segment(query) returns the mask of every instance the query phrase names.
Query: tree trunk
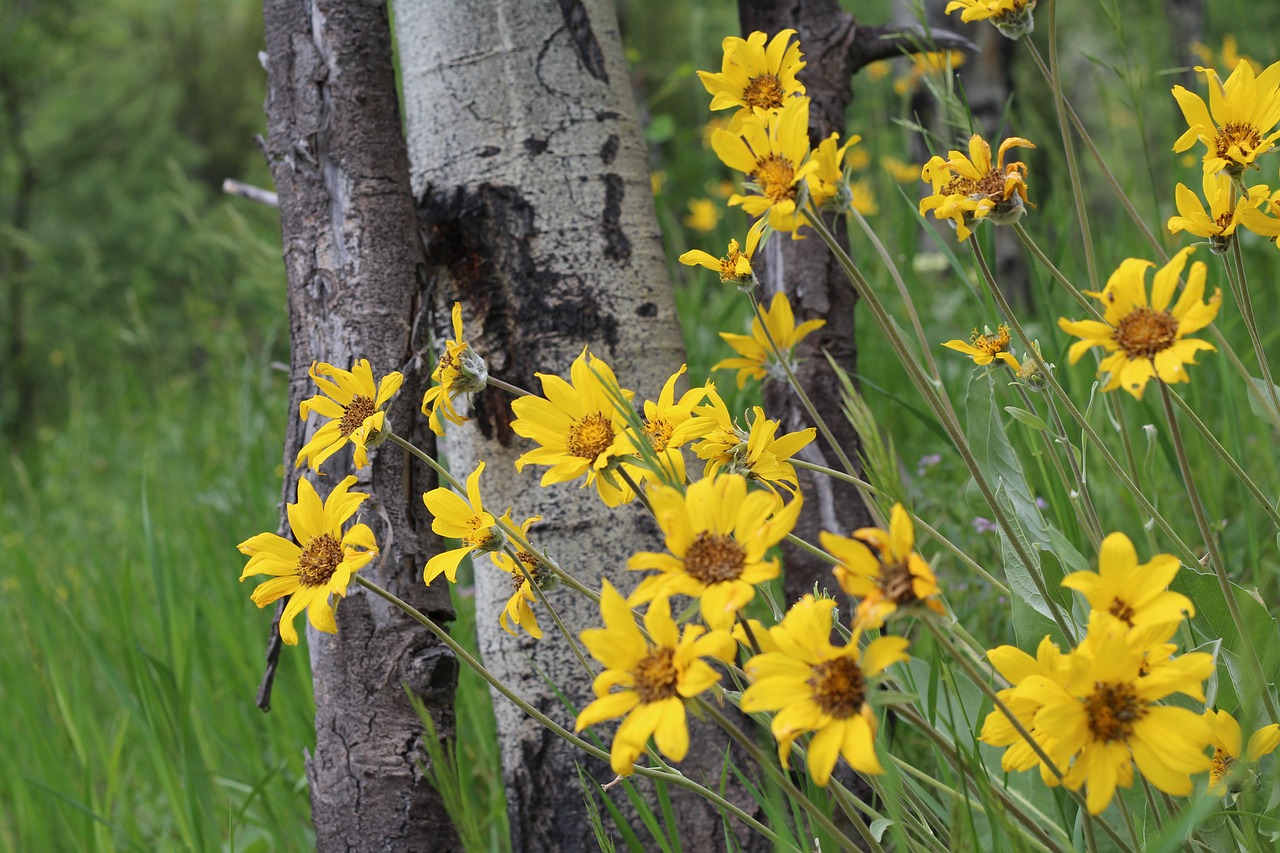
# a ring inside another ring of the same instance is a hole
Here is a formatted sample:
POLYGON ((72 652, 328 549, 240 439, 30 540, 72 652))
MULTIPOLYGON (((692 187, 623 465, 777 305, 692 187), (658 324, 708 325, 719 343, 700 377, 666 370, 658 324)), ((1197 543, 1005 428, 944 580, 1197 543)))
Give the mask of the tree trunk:
MULTIPOLYGON (((819 317, 827 324, 796 347, 800 361, 797 378, 849 458, 857 461, 860 446, 857 434, 841 410, 840 386, 823 353, 827 353, 852 376, 856 374, 857 348, 854 332, 856 298, 834 256, 809 228, 807 240, 794 241, 781 234, 770 239, 759 265, 765 304, 774 292, 787 292, 798 322, 819 317)), ((796 28, 807 65, 799 75, 811 100, 810 139, 815 146, 835 130, 847 139, 845 112, 852 97, 850 78, 858 66, 859 26, 834 0, 739 0, 739 16, 744 35, 756 30, 772 35, 786 28, 796 28)), ((800 538, 816 543, 820 529, 843 534, 871 523, 871 517, 855 488, 844 483, 798 471, 807 504, 794 533, 800 538)), ((818 585, 836 589, 828 564, 784 541, 784 591, 789 604, 818 585)), ((770 381, 765 387, 766 411, 790 432, 811 425, 811 419, 790 387, 770 381)), ((831 448, 819 437, 800 457, 837 469, 841 466, 831 448)), ((847 249, 844 217, 828 216, 828 225, 847 249)))
MULTIPOLYGON (((289 424, 285 445, 285 498, 292 502, 298 475, 292 463, 310 428, 297 417, 299 402, 316 391, 306 372, 315 359, 348 368, 356 358, 369 358, 377 375, 404 368, 421 348, 421 257, 396 98, 386 9, 378 4, 319 0, 267 0, 265 7, 268 81, 266 150, 279 198, 290 311, 291 353, 289 424)), ((441 850, 457 848, 457 839, 439 798, 416 767, 422 726, 403 693, 402 682, 424 697, 444 737, 452 734, 457 661, 424 630, 382 601, 354 586, 337 610, 338 635, 308 633, 316 700, 316 748, 307 765, 318 850, 441 850)), ((360 471, 359 488, 374 495, 361 512, 381 545, 381 557, 364 572, 439 620, 453 618, 446 589, 426 590, 420 581, 430 534, 421 495, 435 483, 420 470, 411 470, 399 449, 388 445, 371 453, 372 465, 360 471)), ((388 424, 403 435, 410 432, 422 390, 422 371, 406 370, 404 386, 390 408, 388 424)), ((350 455, 331 459, 321 483, 339 481, 350 455)))
MULTIPOLYGON (((466 337, 487 360, 492 375, 539 393, 535 371, 563 374, 585 345, 614 368, 622 385, 652 400, 682 361, 682 343, 652 202, 644 142, 637 123, 613 7, 605 0, 435 0, 395 5, 413 180, 429 272, 432 327, 444 337, 452 302, 462 301, 466 337)), ((657 527, 638 504, 609 511, 593 490, 571 484, 539 489, 540 468, 516 474, 513 459, 532 445, 510 432, 510 396, 492 388, 472 397, 469 424, 447 430, 446 456, 460 476, 485 459, 484 494, 494 508, 514 503, 516 521, 538 513, 545 519, 534 531, 534 540, 586 585, 599 589, 603 577, 625 591, 634 585, 624 567, 635 551, 662 549, 657 527)), ((514 851, 597 851, 575 763, 603 782, 613 777, 607 766, 576 753, 500 696, 495 703, 514 851)), ((589 700, 589 677, 538 604, 545 638, 510 637, 499 628, 498 615, 510 594, 509 578, 480 559, 475 574, 479 643, 487 668, 542 710, 569 726, 573 720, 552 684, 579 709, 589 700)), ((684 847, 695 851, 724 846, 721 817, 703 801, 674 795, 684 847)), ((601 624, 597 606, 571 591, 557 588, 547 595, 572 633, 601 624)), ((700 764, 718 786, 722 741, 694 728, 694 747, 681 770, 698 778, 700 764)), ((760 843, 742 833, 746 850, 760 843)))

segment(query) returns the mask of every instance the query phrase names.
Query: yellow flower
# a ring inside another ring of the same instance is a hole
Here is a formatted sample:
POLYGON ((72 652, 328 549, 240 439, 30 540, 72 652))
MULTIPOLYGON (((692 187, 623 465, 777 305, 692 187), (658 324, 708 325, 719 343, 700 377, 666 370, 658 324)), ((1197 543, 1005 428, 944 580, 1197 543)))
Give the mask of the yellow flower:
POLYGON ((871 183, 866 179, 858 179, 849 185, 850 197, 850 204, 856 211, 864 216, 871 216, 878 213, 879 209, 871 183))
MULTIPOLYGON (((512 593, 499 617, 500 626, 509 634, 516 635, 515 626, 521 627, 535 639, 541 639, 542 631, 530 605, 538 600, 531 587, 530 580, 540 588, 548 588, 553 578, 537 556, 519 547, 516 552, 519 562, 505 551, 493 551, 490 556, 494 563, 511 577, 512 593)), ((521 526, 521 533, 527 541, 529 528, 541 519, 540 515, 524 520, 521 526)))
POLYGON ((707 631, 700 625, 686 625, 681 636, 670 615, 669 603, 662 597, 651 603, 643 620, 652 642, 646 641, 623 598, 607 581, 603 582, 600 606, 605 627, 581 631, 582 642, 596 659, 607 668, 592 683, 596 699, 582 710, 575 723, 575 733, 601 721, 626 716, 613 738, 610 763, 615 774, 631 775, 635 762, 653 735, 658 749, 673 761, 681 761, 687 753, 689 739, 684 701, 700 694, 718 682, 721 676, 701 658, 709 657, 726 662, 731 660, 737 647, 727 631, 707 631))
POLYGON ((768 224, 777 231, 794 233, 801 224, 797 204, 799 191, 808 173, 818 165, 808 159, 810 149, 808 133, 809 101, 803 98, 789 98, 778 114, 767 119, 754 115, 746 116, 737 132, 720 130, 713 135, 712 146, 721 161, 731 168, 747 175, 760 193, 746 196, 735 194, 728 199, 731 206, 740 206, 752 217, 768 216, 768 224))
POLYGON ((889 532, 875 527, 858 529, 848 538, 823 531, 818 535, 823 547, 840 562, 832 571, 842 589, 848 594, 860 599, 854 625, 861 629, 879 628, 890 615, 899 609, 921 604, 939 614, 946 613, 939 600, 940 588, 928 564, 914 549, 914 528, 910 517, 900 503, 892 508, 889 532))
POLYGON ((656 569, 659 573, 645 578, 628 598, 632 606, 661 597, 685 595, 698 599, 702 616, 707 625, 717 630, 730 628, 738 611, 755 597, 755 585, 779 577, 779 566, 776 559, 766 559, 766 552, 793 530, 802 503, 799 495, 784 507, 780 498, 772 492, 748 491, 746 478, 735 474, 727 474, 693 483, 684 494, 668 485, 651 488, 648 492, 654 516, 663 532, 669 553, 640 552, 628 560, 628 570, 656 569))
POLYGON ((922 168, 921 179, 932 184, 933 193, 919 202, 919 211, 922 216, 931 209, 936 219, 949 219, 954 222, 959 240, 966 240, 971 234, 969 225, 978 220, 989 219, 998 224, 1012 223, 1021 217, 1027 200, 1025 179, 1026 167, 1021 161, 1004 165, 1004 156, 1009 149, 1015 147, 1035 148, 1034 144, 1023 138, 1011 137, 1001 143, 994 167, 989 144, 975 133, 970 140, 968 157, 956 150, 950 151, 947 161, 936 155, 922 168))
POLYGON ((886 156, 880 158, 880 166, 898 183, 913 183, 921 178, 922 166, 911 164, 892 157, 886 156))
POLYGON ((612 370, 584 348, 570 369, 571 383, 556 375, 537 373, 546 397, 528 396, 515 399, 511 405, 516 417, 511 426, 515 434, 537 441, 541 446, 522 455, 516 461, 517 471, 529 464, 553 466, 542 476, 541 486, 570 481, 586 474, 584 486, 595 485, 604 503, 612 508, 634 497, 629 487, 615 483, 610 470, 616 459, 630 452, 631 442, 626 433, 629 421, 619 407, 623 400, 630 401, 634 392, 619 388, 612 370))
MULTIPOLYGON (((996 695, 1041 748, 1048 754, 1054 743, 1053 733, 1036 727, 1034 723, 1035 715, 1043 706, 1042 702, 1020 695, 1017 688, 1030 676, 1041 677, 1065 689, 1071 670, 1071 657, 1066 655, 1047 636, 1040 642, 1035 659, 1016 647, 1005 645, 989 650, 987 655, 992 665, 1012 686, 999 691, 996 695)), ((1005 772, 1023 771, 1039 766, 1042 780, 1049 786, 1057 785, 1057 779, 1003 711, 997 708, 987 715, 979 739, 994 747, 1007 747, 1000 763, 1005 772)))
POLYGON ((839 134, 833 132, 812 152, 811 161, 815 166, 806 179, 811 199, 816 207, 823 208, 834 201, 836 209, 842 209, 849 201, 851 194, 845 187, 844 176, 844 159, 849 148, 862 140, 858 134, 851 137, 843 145, 839 146, 839 134))
POLYGON ((701 233, 705 233, 715 230, 720 218, 720 209, 712 200, 705 198, 691 199, 688 203, 690 214, 684 217, 683 222, 685 226, 701 233))
MULTIPOLYGON (((1223 710, 1214 711, 1206 709, 1203 715, 1212 728, 1212 740, 1214 748, 1209 780, 1209 791, 1219 797, 1226 794, 1242 750, 1242 734, 1239 724, 1232 715, 1223 710)), ((1280 743, 1280 725, 1270 724, 1254 732, 1245 751, 1247 763, 1253 763, 1273 752, 1280 743)))
POLYGON ((1150 561, 1140 564, 1133 543, 1125 534, 1117 532, 1107 536, 1100 545, 1099 572, 1079 571, 1068 574, 1062 581, 1062 586, 1080 592, 1094 610, 1107 612, 1131 628, 1160 625, 1170 622, 1181 622, 1184 612, 1194 617, 1195 608, 1189 597, 1167 589, 1180 567, 1178 558, 1169 554, 1156 554, 1150 561))
POLYGON ((797 73, 805 66, 798 42, 790 42, 797 32, 793 29, 784 29, 766 43, 766 33, 755 31, 745 40, 738 37, 726 37, 723 42, 722 71, 718 74, 705 71, 696 72, 706 89, 712 96, 711 111, 738 107, 734 120, 757 111, 763 114, 779 109, 789 100, 804 94, 804 86, 797 80, 797 73))
POLYGON ((1086 805, 1091 814, 1100 814, 1112 800, 1116 786, 1131 786, 1134 766, 1158 789, 1172 795, 1188 795, 1192 789, 1190 775, 1210 769, 1210 759, 1203 752, 1212 739, 1211 727, 1200 715, 1183 708, 1156 703, 1177 691, 1203 702, 1203 683, 1214 671, 1213 656, 1203 653, 1187 653, 1143 676, 1143 651, 1128 643, 1126 626, 1115 618, 1091 620, 1087 642, 1094 648, 1094 655, 1072 654, 1071 669, 1065 685, 1044 677, 1028 676, 1016 689, 1019 696, 1044 705, 1035 713, 1034 726, 1054 734, 1048 753, 1064 774, 1063 784, 1074 791, 1088 783, 1086 805))
POLYGON ((1252 58, 1239 53, 1237 38, 1230 33, 1223 36, 1223 44, 1219 62, 1215 62, 1215 55, 1213 50, 1205 44, 1198 42, 1192 44, 1191 49, 1206 67, 1216 65, 1221 67, 1234 68, 1243 60, 1249 64, 1255 75, 1260 74, 1263 70, 1261 64, 1252 58))
POLYGON ((378 551, 372 531, 363 523, 354 524, 344 533, 342 528, 369 494, 349 491, 357 479, 349 475, 337 485, 323 503, 309 480, 299 479, 296 503, 287 505, 287 516, 296 544, 273 533, 259 534, 239 544, 238 550, 250 558, 239 580, 262 574, 273 576, 253 590, 251 599, 260 609, 286 595, 292 596, 279 620, 280 638, 288 645, 296 645, 299 639, 292 621, 305 607, 312 627, 327 633, 337 633, 332 596, 344 597, 353 573, 369 563, 378 551))
POLYGON ((794 468, 788 460, 811 442, 816 437, 816 429, 812 427, 778 437, 779 422, 766 418, 761 407, 753 407, 749 429, 744 431, 734 423, 722 399, 717 394, 709 394, 707 404, 694 410, 698 416, 687 421, 675 432, 681 439, 687 435, 699 437, 692 449, 698 458, 705 460, 704 479, 723 473, 740 474, 761 482, 772 488, 778 484, 793 491, 798 485, 794 468))
POLYGON ((857 635, 847 645, 835 646, 830 642, 835 602, 807 595, 789 609, 782 622, 768 631, 777 650, 751 657, 744 669, 753 682, 740 697, 743 712, 777 711, 770 727, 779 744, 779 759, 785 769, 793 743, 801 734, 816 732, 808 748, 807 764, 811 778, 821 787, 827 784, 838 758, 842 756, 854 770, 875 775, 883 771, 875 752, 876 717, 868 699, 874 694, 874 684, 869 682, 891 665, 908 659, 906 637, 887 636, 872 640, 860 654, 857 635))
POLYGON ((770 374, 784 382, 786 377, 770 345, 766 330, 793 369, 795 364, 790 361, 792 350, 808 335, 825 325, 825 319, 815 319, 796 325, 792 308, 785 294, 781 292, 774 295, 769 307, 764 313, 765 322, 762 327, 759 316, 753 318, 750 336, 721 332, 720 336, 738 353, 738 357, 722 360, 713 366, 712 370, 737 369, 737 386, 742 389, 749 378, 763 379, 770 374))
POLYGON ((326 396, 315 395, 299 403, 300 416, 304 421, 312 410, 329 419, 300 450, 296 459, 296 467, 305 461, 314 472, 323 462, 350 441, 354 447, 354 464, 358 470, 368 464, 367 448, 375 446, 384 438, 385 413, 380 409, 400 388, 404 377, 398 372, 390 372, 375 385, 369 360, 359 359, 350 372, 322 362, 312 364, 308 374, 326 396))
POLYGON ((1017 359, 1009 352, 1010 340, 1009 327, 1005 324, 1000 324, 995 334, 990 333, 989 328, 985 333, 981 333, 975 328, 972 332, 968 343, 956 339, 943 343, 944 347, 961 352, 973 358, 975 364, 979 366, 989 365, 997 358, 1016 370, 1020 369, 1017 359))
POLYGON ((1190 381, 1184 365, 1194 364, 1197 351, 1216 349, 1206 341, 1184 337, 1209 325, 1217 315, 1221 301, 1221 291, 1217 289, 1208 303, 1202 302, 1206 273, 1205 265, 1199 261, 1193 264, 1184 289, 1176 304, 1170 309, 1173 294, 1193 247, 1186 247, 1154 275, 1151 300, 1148 305, 1145 281, 1147 269, 1155 264, 1141 259, 1126 259, 1112 275, 1102 293, 1088 292, 1105 304, 1105 321, 1059 319, 1059 326, 1069 334, 1082 338, 1069 348, 1069 363, 1075 364, 1088 349, 1100 345, 1109 355, 1100 362, 1098 375, 1109 374, 1110 378, 1103 391, 1121 387, 1140 400, 1148 380, 1156 377, 1168 384, 1190 381))
POLYGON ((1196 195, 1182 183, 1177 184, 1175 196, 1179 214, 1170 218, 1167 224, 1168 230, 1174 234, 1184 231, 1210 240, 1212 250, 1218 253, 1226 252, 1229 237, 1242 225, 1253 232, 1274 238, 1280 234, 1280 220, 1273 219, 1258 209, 1268 199, 1269 187, 1260 184, 1249 188, 1247 197, 1236 194, 1231 177, 1224 172, 1205 173, 1202 187, 1210 205, 1208 214, 1196 195))
POLYGON ((1032 32, 1034 28, 1034 20, 1031 14, 1035 7, 1037 0, 953 0, 945 7, 945 15, 958 9, 962 10, 961 20, 966 23, 983 20, 990 20, 1002 34, 1011 39, 1018 39, 1032 32))
MULTIPOLYGON (((687 390, 677 403, 675 399, 675 385, 680 376, 686 372, 687 366, 683 366, 665 382, 657 401, 648 400, 644 401, 643 432, 662 469, 663 478, 671 482, 683 484, 686 480, 684 458, 678 447, 692 437, 676 431, 693 416, 694 408, 705 401, 709 393, 713 393, 714 385, 687 390)), ((642 458, 646 456, 637 443, 633 442, 633 453, 642 458)))
POLYGON ((740 250, 739 244, 734 238, 729 241, 727 254, 723 257, 717 258, 702 250, 691 250, 684 253, 679 257, 680 263, 691 266, 697 265, 718 272, 722 283, 731 283, 748 293, 756 287, 756 281, 750 261, 759 243, 763 231, 762 227, 753 226, 747 234, 745 250, 740 250))
POLYGON ((461 304, 455 301, 451 314, 454 339, 445 341, 445 348, 431 377, 435 384, 425 392, 422 407, 422 413, 429 416, 429 427, 437 435, 444 435, 441 416, 455 424, 462 424, 468 420, 454 409, 451 401, 463 393, 480 391, 486 386, 488 375, 487 366, 463 338, 461 310, 461 304))
POLYGON ((652 172, 650 176, 651 182, 651 192, 654 197, 659 196, 664 192, 665 184, 668 178, 668 173, 664 170, 657 170, 652 172))
POLYGON ((1190 128, 1174 143, 1174 152, 1189 150, 1198 138, 1208 148, 1202 168, 1206 174, 1225 170, 1237 176, 1254 163, 1257 157, 1271 149, 1280 132, 1271 132, 1280 119, 1280 63, 1273 64, 1258 74, 1242 59, 1223 84, 1214 69, 1197 65, 1196 70, 1205 73, 1208 80, 1210 101, 1207 109, 1202 98, 1181 86, 1174 86, 1172 91, 1190 128))
POLYGON ((963 65, 966 59, 965 55, 958 51, 941 51, 912 54, 908 57, 909 65, 905 74, 895 79, 893 86, 894 92, 899 96, 905 96, 916 89, 923 78, 927 76, 939 77, 963 65))
POLYGON ((493 515, 484 510, 479 489, 479 480, 485 466, 483 460, 466 480, 467 498, 463 498, 447 488, 438 488, 424 494, 423 499, 428 511, 433 515, 432 530, 441 537, 461 540, 462 546, 433 556, 427 563, 424 570, 424 583, 428 585, 443 572, 450 583, 455 583, 458 566, 464 557, 475 552, 493 552, 504 548, 506 540, 493 515))

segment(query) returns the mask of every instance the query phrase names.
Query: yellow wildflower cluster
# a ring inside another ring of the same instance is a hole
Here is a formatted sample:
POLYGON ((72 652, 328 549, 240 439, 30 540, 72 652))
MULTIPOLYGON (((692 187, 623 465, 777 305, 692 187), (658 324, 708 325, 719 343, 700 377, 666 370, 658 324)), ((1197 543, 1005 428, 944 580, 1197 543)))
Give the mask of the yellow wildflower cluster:
POLYGON ((919 203, 919 212, 923 215, 931 211, 938 220, 951 220, 961 241, 968 240, 975 222, 989 220, 997 224, 1011 224, 1022 217, 1027 203, 1026 166, 1022 162, 1004 163, 1005 154, 1012 147, 1035 148, 1032 143, 1019 137, 1012 137, 1002 141, 993 166, 990 145, 980 136, 975 134, 970 138, 968 156, 957 150, 949 151, 948 160, 936 155, 921 169, 921 179, 931 184, 933 192, 919 203))

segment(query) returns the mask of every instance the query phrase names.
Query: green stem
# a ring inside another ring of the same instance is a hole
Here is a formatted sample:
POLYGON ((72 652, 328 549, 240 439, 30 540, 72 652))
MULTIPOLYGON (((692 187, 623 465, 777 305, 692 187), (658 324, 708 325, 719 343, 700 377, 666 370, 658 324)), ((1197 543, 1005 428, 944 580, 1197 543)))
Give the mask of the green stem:
POLYGON ((1241 316, 1254 349, 1260 372, 1273 408, 1280 419, 1280 400, 1272 376, 1268 359, 1264 350, 1255 319, 1238 234, 1232 241, 1232 254, 1238 288, 1238 299, 1241 316))
POLYGON ((1092 318, 1099 321, 1103 320, 1102 314, 1098 312, 1096 308, 1063 273, 1059 271, 1034 241, 1020 222, 1013 224, 1013 229, 1023 244, 1054 279, 1058 281, 1092 318))
MULTIPOLYGON (((1085 484, 1083 475, 1076 461, 1074 451, 1069 441, 1059 415, 1052 403, 1052 399, 1046 396, 1046 400, 1055 431, 1053 435, 1046 431, 1039 431, 1047 453, 1061 482, 1067 482, 1067 475, 1054 445, 1056 440, 1067 444, 1066 454, 1076 497, 1072 501, 1077 517, 1090 540, 1092 546, 1096 550, 1101 540, 1101 527, 1085 484)), ((1017 391, 1028 411, 1035 411, 1034 403, 1024 387, 1016 385, 1017 391)))
POLYGON ((806 411, 835 453, 843 468, 851 475, 857 475, 857 470, 829 428, 825 421, 817 411, 807 394, 792 371, 787 355, 782 352, 772 335, 763 312, 753 291, 749 296, 756 319, 760 326, 778 363, 782 368, 790 385, 797 395, 806 411))
MULTIPOLYGON (((882 332, 893 348, 922 397, 931 409, 969 470, 995 520, 1015 552, 1026 566, 1034 565, 1030 555, 1014 531, 1011 522, 998 502, 956 419, 941 401, 900 337, 887 311, 862 274, 827 229, 819 216, 806 209, 803 213, 806 220, 813 226, 836 257, 857 295, 868 305, 882 332)), ((1028 572, 1065 638, 1074 645, 1074 633, 1038 572, 1028 572)))
POLYGON ((1221 554, 1218 549, 1217 540, 1210 527, 1205 509, 1195 484, 1181 433, 1166 384, 1158 379, 1162 404, 1184 483, 1198 527, 1206 545, 1212 566, 1244 652, 1244 656, 1251 666, 1271 722, 1280 722, 1280 716, 1272 699, 1266 676, 1254 644, 1247 641, 1249 635, 1232 588, 1221 554))
POLYGON ((489 376, 487 379, 487 384, 505 391, 517 397, 530 396, 536 396, 530 392, 499 379, 489 376))
MULTIPOLYGON (((444 630, 411 605, 361 575, 356 575, 355 581, 364 588, 395 606, 426 628, 461 660, 483 678, 496 690, 549 731, 595 758, 606 762, 610 762, 610 755, 564 728, 524 700, 488 670, 444 630)), ((667 772, 638 766, 633 768, 637 775, 663 781, 692 791, 703 797, 725 812, 742 821, 777 845, 782 845, 783 841, 775 832, 714 791, 675 771, 667 772)))
POLYGON ((1061 133, 1076 210, 1082 234, 1082 242, 1089 281, 1093 290, 1100 290, 1096 258, 1094 252, 1085 195, 1080 175, 1080 169, 1070 131, 1067 124, 1065 100, 1058 71, 1056 27, 1056 0, 1049 0, 1047 12, 1048 18, 1049 79, 1053 92, 1055 109, 1061 133))

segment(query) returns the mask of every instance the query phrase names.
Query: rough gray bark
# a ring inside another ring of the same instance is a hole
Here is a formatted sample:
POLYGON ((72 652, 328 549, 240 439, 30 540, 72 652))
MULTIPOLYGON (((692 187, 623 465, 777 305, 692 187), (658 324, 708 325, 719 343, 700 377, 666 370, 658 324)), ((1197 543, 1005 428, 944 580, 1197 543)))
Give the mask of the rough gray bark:
MULTIPOLYGON (((1197 42, 1203 42, 1206 23, 1205 10, 1203 0, 1165 0, 1165 6, 1170 25, 1170 38, 1174 64, 1187 67, 1178 83, 1194 91, 1199 81, 1194 67, 1202 62, 1192 49, 1192 45, 1197 42)), ((1234 69, 1220 69, 1224 76, 1234 69)), ((1180 124, 1181 116, 1177 115, 1174 120, 1180 124)))
MULTIPOLYGON (((397 3, 396 14, 413 180, 429 267, 432 328, 444 336, 452 302, 462 301, 466 336, 488 361, 491 374, 537 393, 541 390, 534 371, 563 374, 585 345, 614 368, 622 385, 652 399, 682 362, 682 343, 650 193, 645 149, 622 56, 614 9, 607 0, 436 0, 397 3)), ((539 489, 540 468, 515 472, 514 458, 535 445, 511 433, 510 396, 491 388, 471 399, 470 424, 446 430, 445 455, 460 475, 487 461, 482 487, 488 504, 499 509, 513 503, 516 521, 540 513, 534 540, 586 585, 598 589, 604 577, 625 592, 635 584, 624 568, 634 551, 663 549, 658 530, 638 504, 609 511, 594 492, 575 483, 539 489)), ((597 850, 574 765, 579 762, 600 782, 613 778, 608 766, 574 752, 500 696, 494 696, 515 851, 592 851, 597 850)), ((498 615, 510 594, 509 578, 480 559, 475 573, 479 642, 486 667, 543 711, 570 727, 574 718, 547 682, 560 686, 578 709, 590 700, 589 679, 541 605, 534 605, 545 631, 543 640, 509 636, 499 629, 498 615)), ((723 847, 722 819, 702 801, 676 795, 676 806, 685 850, 723 847)), ((547 596, 573 633, 601 623, 597 606, 570 590, 556 589, 547 596)), ((694 748, 680 769, 696 778, 705 772, 718 788, 721 740, 695 728, 694 748)), ((762 849, 743 827, 738 827, 745 849, 762 849)), ((607 725, 599 733, 607 744, 613 731, 607 725)))
MULTIPOLYGON (((293 502, 298 474, 292 463, 308 432, 319 425, 298 420, 298 403, 316 391, 306 372, 315 359, 347 368, 356 358, 369 358, 376 376, 411 365, 421 347, 421 257, 394 84, 387 12, 381 4, 318 0, 267 0, 265 7, 268 83, 267 106, 269 137, 265 147, 279 198, 290 311, 291 347, 289 426, 285 444, 285 500, 293 502)), ((338 635, 308 633, 316 701, 316 749, 307 764, 318 850, 443 850, 456 848, 458 842, 439 798, 416 767, 422 727, 403 693, 402 682, 424 697, 444 737, 452 734, 457 661, 424 630, 382 601, 354 587, 337 610, 338 635)), ((441 621, 453 618, 445 589, 426 590, 420 580, 431 533, 420 495, 435 484, 422 472, 410 469, 398 448, 388 445, 371 453, 372 465, 360 472, 359 488, 374 494, 361 511, 381 545, 381 556, 364 572, 441 621)), ((422 372, 407 370, 404 385, 389 410, 388 424, 403 435, 410 432, 422 390, 422 372)), ((351 462, 349 452, 331 459, 319 484, 338 482, 351 462)))
MULTIPOLYGON (((857 345, 854 333, 855 296, 835 257, 809 228, 809 238, 796 242, 781 234, 769 240, 759 265, 765 305, 775 292, 786 291, 799 322, 821 316, 827 324, 796 347, 801 362, 796 376, 849 458, 857 461, 860 445, 856 432, 841 411, 840 385, 823 353, 827 353, 852 376, 857 372, 857 345)), ((800 76, 810 100, 810 139, 815 146, 834 131, 847 139, 845 112, 852 98, 850 78, 860 64, 859 24, 833 0, 739 0, 739 16, 744 34, 759 30, 772 35, 785 28, 795 28, 807 63, 800 76)), ((806 541, 817 542, 820 529, 847 534, 872 520, 854 487, 800 470, 800 484, 808 503, 794 533, 806 541)), ((783 543, 785 573, 784 588, 788 604, 813 590, 815 583, 835 590, 829 565, 788 543, 783 543)), ((765 387, 766 411, 790 432, 811 425, 811 419, 790 387, 770 382, 765 387)), ((836 455, 820 436, 800 456, 835 469, 841 468, 836 455)), ((828 216, 828 224, 847 249, 844 217, 828 216)))

